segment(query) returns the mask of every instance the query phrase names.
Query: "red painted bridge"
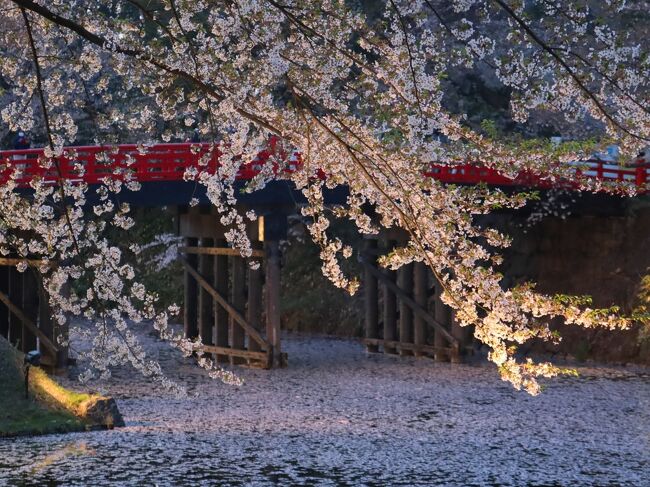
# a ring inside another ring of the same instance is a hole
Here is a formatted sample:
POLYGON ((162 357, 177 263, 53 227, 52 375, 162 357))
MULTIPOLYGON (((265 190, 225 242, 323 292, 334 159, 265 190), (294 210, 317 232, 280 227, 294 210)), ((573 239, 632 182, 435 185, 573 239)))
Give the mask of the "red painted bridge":
MULTIPOLYGON (((237 202, 256 211, 259 219, 247 228, 254 250, 253 257, 262 261, 258 269, 250 268, 238 251, 228 246, 226 236, 229 229, 220 222, 215 207, 207 208, 208 199, 204 187, 184 180, 189 168, 214 172, 219 168, 219 154, 207 144, 159 144, 144 148, 136 145, 69 147, 49 166, 43 149, 0 151, 0 185, 13 178, 21 189, 29 191, 29 184, 37 178, 50 185, 61 179, 97 185, 107 178, 130 179, 142 182, 142 190, 120 195, 120 199, 135 206, 171 206, 177 210, 178 233, 186 243, 178 249, 184 270, 184 335, 191 339, 202 338, 202 351, 210 354, 218 361, 269 368, 286 364, 286 355, 281 348, 280 290, 281 286, 281 241, 287 238, 287 217, 304 198, 288 181, 272 181, 263 190, 239 195, 237 202), (194 196, 206 205, 191 207, 187 204, 194 196)), ((362 259, 365 302, 365 343, 369 352, 422 356, 428 355, 437 360, 459 361, 471 345, 470 335, 454 321, 454 315, 440 299, 442 286, 435 284, 433 314, 427 304, 434 278, 424 263, 401 267, 398 280, 395 273, 386 274, 375 262, 376 254, 390 252, 396 242, 383 236, 365 239, 366 251, 362 259)), ((38 341, 48 363, 60 368, 67 362, 67 349, 56 344, 57 328, 53 326, 49 305, 33 273, 17 271, 16 265, 25 258, 8 256, 0 259, 0 334, 25 351, 35 349, 38 341)), ((568 176, 564 181, 524 172, 512 178, 476 164, 453 166, 431 165, 424 175, 446 183, 548 189, 554 187, 578 189, 580 181, 596 189, 604 183, 623 182, 641 192, 647 192, 650 176, 648 167, 624 168, 601 160, 565 164, 568 176)), ((256 176, 277 148, 271 140, 268 150, 260 152, 254 160, 241 165, 237 177, 239 186, 256 176)), ((629 201, 606 193, 589 194, 593 200, 605 200, 589 209, 611 213, 629 201)), ((280 170, 289 172, 302 170, 299 153, 288 154, 278 149, 278 158, 286 162, 280 170)), ((324 189, 324 199, 331 203, 346 204, 347 188, 324 189)), ((88 200, 98 196, 89 191, 88 200)))
MULTIPOLYGON (((97 184, 107 177, 124 179, 127 174, 139 182, 166 182, 183 181, 186 170, 191 167, 212 172, 218 168, 218 151, 210 152, 210 144, 181 143, 177 144, 156 144, 145 148, 135 145, 66 147, 62 156, 57 157, 58 167, 43 167, 40 162, 45 160, 44 149, 33 149, 0 151, 0 183, 6 183, 12 172, 16 170, 15 179, 19 186, 26 187, 35 176, 41 178, 47 183, 53 183, 60 177, 73 181, 82 181, 88 184, 97 184)), ((461 184, 476 184, 483 183, 494 186, 514 186, 545 189, 561 186, 576 189, 580 180, 606 183, 623 182, 636 187, 639 192, 645 192, 650 181, 650 167, 625 168, 610 162, 591 160, 572 164, 575 177, 572 181, 557 181, 539 174, 521 173, 513 178, 477 164, 464 164, 452 166, 434 164, 424 174, 446 183, 461 184)), ((271 155, 272 148, 261 152, 254 161, 242 164, 237 175, 238 180, 248 180, 254 177, 271 155)), ((288 158, 287 172, 300 170, 300 156, 296 152, 288 158)))

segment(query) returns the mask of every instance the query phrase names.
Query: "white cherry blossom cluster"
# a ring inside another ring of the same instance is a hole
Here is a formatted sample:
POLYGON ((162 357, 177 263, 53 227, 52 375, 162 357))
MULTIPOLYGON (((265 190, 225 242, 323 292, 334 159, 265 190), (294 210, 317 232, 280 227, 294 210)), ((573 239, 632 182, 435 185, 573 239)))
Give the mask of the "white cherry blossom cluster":
MULTIPOLYGON (((109 149, 116 143, 136 142, 144 153, 155 140, 185 140, 187 130, 194 127, 211 148, 184 177, 204 186, 228 232, 225 237, 246 256, 252 252, 245 231, 251 217, 237 212, 237 176, 242 162, 255 161, 260 150, 269 149, 269 135, 278 136, 288 149, 274 151, 259 167, 260 173, 242 190, 255 191, 273 179, 290 179, 306 196, 310 235, 320 246, 324 273, 337 285, 354 292, 359 282, 343 273, 338 262, 350 256, 349 246, 328 236, 328 213, 322 191, 342 185, 349 187, 348 208, 335 210, 355 222, 362 235, 376 234, 380 227, 402 227, 411 239, 379 261, 392 269, 413 261, 426 262, 444 287, 443 300, 455 309, 460 325, 475 325, 475 336, 489 346, 503 378, 534 394, 540 390, 536 379, 562 373, 558 367, 515 360, 515 346, 533 338, 554 339, 546 324, 556 316, 579 326, 625 327, 631 323, 615 310, 592 310, 587 304, 538 294, 531 285, 505 290, 494 267, 501 259, 489 249, 508 245, 508 236, 475 225, 475 217, 499 208, 521 208, 528 195, 512 195, 488 188, 444 185, 424 176, 433 162, 451 167, 474 161, 512 178, 523 171, 543 176, 552 184, 574 180, 583 190, 634 193, 636 187, 579 178, 567 162, 586 156, 579 148, 564 149, 497 139, 470 125, 467 115, 445 109, 446 76, 454 70, 488 66, 496 80, 511 91, 511 116, 523 124, 535 110, 554 112, 577 124, 589 117, 602 125, 602 138, 615 138, 630 155, 650 139, 648 92, 650 62, 642 30, 619 32, 636 7, 625 2, 474 0, 387 0, 356 5, 338 0, 163 0, 159 2, 111 2, 104 0, 0 0, 3 21, 0 27, 0 75, 9 88, 1 94, 0 116, 9 129, 45 132, 48 150, 40 164, 56 171, 55 157, 84 132, 109 149), (300 153, 301 170, 287 172, 294 150, 300 153), (216 150, 220 158, 217 168, 208 164, 216 150)), ((92 363, 98 374, 106 374, 113 363, 128 361, 150 376, 159 376, 159 370, 144 356, 129 328, 152 318, 159 332, 189 354, 199 345, 170 335, 166 310, 161 311, 123 260, 124 249, 109 241, 107 230, 132 226, 127 207, 119 204, 119 193, 140 188, 130 158, 95 189, 77 181, 59 181, 53 187, 34 178, 30 195, 18 192, 19 167, 0 190, 1 254, 37 259, 56 317, 63 323, 68 315, 83 315, 94 321, 92 363), (83 280, 84 294, 69 284, 83 280)), ((234 380, 216 368, 223 379, 234 380)))

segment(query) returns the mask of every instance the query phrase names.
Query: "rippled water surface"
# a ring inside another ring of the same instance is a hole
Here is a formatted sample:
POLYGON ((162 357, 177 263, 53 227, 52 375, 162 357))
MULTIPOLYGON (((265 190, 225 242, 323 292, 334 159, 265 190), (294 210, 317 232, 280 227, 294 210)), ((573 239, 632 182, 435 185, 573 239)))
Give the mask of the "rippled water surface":
POLYGON ((357 342, 318 338, 290 338, 285 341, 291 367, 280 370, 241 370, 247 384, 238 389, 212 381, 188 363, 150 338, 147 345, 172 375, 189 383, 190 397, 179 399, 167 397, 127 370, 118 373, 110 386, 128 426, 117 430, 19 439, 0 440, 0 485, 407 485, 602 486, 611 485, 650 486, 650 371, 646 369, 611 368, 582 368, 580 378, 554 380, 539 398, 515 391, 497 378, 495 369, 487 365, 457 365, 383 356, 366 356, 357 342))

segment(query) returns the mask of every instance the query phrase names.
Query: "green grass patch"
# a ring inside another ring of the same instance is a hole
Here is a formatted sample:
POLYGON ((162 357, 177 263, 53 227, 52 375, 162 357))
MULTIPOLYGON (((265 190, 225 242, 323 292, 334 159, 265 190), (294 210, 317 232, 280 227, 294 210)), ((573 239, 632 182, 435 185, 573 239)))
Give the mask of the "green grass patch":
MULTIPOLYGON (((4 339, 0 337, 0 437, 7 436, 34 435, 85 430, 85 424, 71 412, 56 406, 50 402, 43 400, 42 395, 31 390, 29 399, 25 399, 24 390, 24 378, 22 370, 22 355, 8 344, 4 339)), ((87 395, 81 394, 66 390, 48 378, 44 372, 36 367, 30 371, 30 377, 40 383, 44 377, 61 389, 69 399, 70 403, 81 403, 87 399, 87 395)))

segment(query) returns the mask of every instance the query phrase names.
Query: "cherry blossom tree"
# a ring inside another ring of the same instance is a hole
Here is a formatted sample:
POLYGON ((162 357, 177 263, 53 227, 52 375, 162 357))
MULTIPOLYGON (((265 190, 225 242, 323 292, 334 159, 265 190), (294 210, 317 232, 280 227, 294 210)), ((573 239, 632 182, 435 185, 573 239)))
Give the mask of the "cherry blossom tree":
MULTIPOLYGON (((454 113, 445 106, 449 72, 482 68, 509 90, 512 119, 523 124, 532 113, 550 112, 578 125, 588 119, 598 124, 600 140, 616 140, 628 154, 647 144, 650 133, 648 98, 650 63, 634 21, 646 2, 531 0, 378 0, 373 2, 334 0, 0 0, 0 75, 7 85, 0 116, 11 129, 41 130, 46 136, 46 157, 39 163, 56 167, 56 157, 74 143, 80 130, 89 130, 98 144, 120 142, 128 132, 145 149, 153 140, 169 141, 193 127, 221 153, 220 168, 188 171, 186 178, 201 183, 228 227, 228 240, 246 256, 252 251, 244 231, 249 217, 236 212, 233 183, 241 160, 251 160, 273 134, 302 154, 303 170, 289 174, 272 170, 273 158, 247 187, 252 192, 275 178, 290 178, 308 199, 309 234, 320 247, 324 274, 335 284, 354 293, 358 280, 343 273, 338 263, 352 255, 349 245, 328 235, 330 220, 324 208, 323 188, 348 185, 348 204, 335 213, 353 220, 362 234, 374 234, 382 227, 400 227, 409 234, 408 243, 380 258, 380 264, 393 269, 414 261, 425 262, 444 288, 443 301, 454 309, 460 325, 475 325, 475 336, 492 349, 489 355, 505 380, 534 394, 539 391, 538 376, 552 377, 563 371, 551 364, 516 360, 516 346, 535 338, 555 340, 547 322, 559 316, 568 324, 621 328, 632 322, 614 309, 591 309, 582 298, 555 297, 537 293, 532 283, 505 290, 501 284, 498 249, 509 245, 509 237, 492 228, 478 228, 473 218, 499 208, 519 208, 525 204, 528 194, 507 194, 497 189, 444 185, 421 174, 432 163, 454 165, 474 159, 511 177, 527 170, 556 180, 576 178, 571 166, 561 163, 586 156, 580 144, 556 147, 536 140, 519 141, 496 137, 469 122, 465 113, 454 113), (370 204, 379 216, 373 220, 361 209, 370 204)), ((112 364, 127 362, 164 382, 158 365, 146 358, 129 325, 152 319, 161 335, 190 354, 199 344, 174 336, 167 324, 170 311, 157 309, 155 296, 145 290, 106 230, 132 226, 128 205, 115 206, 112 195, 139 188, 128 173, 108 179, 99 187, 100 203, 92 206, 93 218, 85 216, 88 186, 60 179, 55 188, 33 180, 31 197, 19 193, 14 180, 0 189, 0 253, 41 258, 40 270, 60 322, 81 314, 94 323, 90 371, 108 374, 112 364), (88 284, 85 295, 74 292, 65 283, 82 277, 88 284)), ((580 179, 581 189, 634 192, 634 188, 580 179)), ((237 380, 204 358, 201 363, 215 375, 233 382, 237 380)))

